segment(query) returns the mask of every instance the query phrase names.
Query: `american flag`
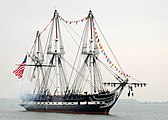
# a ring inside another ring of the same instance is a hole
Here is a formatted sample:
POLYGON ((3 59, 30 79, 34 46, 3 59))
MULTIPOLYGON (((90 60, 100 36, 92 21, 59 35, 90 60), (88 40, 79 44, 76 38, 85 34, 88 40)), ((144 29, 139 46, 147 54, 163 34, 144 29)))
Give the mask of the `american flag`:
POLYGON ((27 59, 27 55, 26 55, 23 62, 22 61, 22 65, 21 63, 18 68, 12 72, 15 74, 16 77, 17 75, 20 80, 23 76, 23 74, 25 67, 27 59))

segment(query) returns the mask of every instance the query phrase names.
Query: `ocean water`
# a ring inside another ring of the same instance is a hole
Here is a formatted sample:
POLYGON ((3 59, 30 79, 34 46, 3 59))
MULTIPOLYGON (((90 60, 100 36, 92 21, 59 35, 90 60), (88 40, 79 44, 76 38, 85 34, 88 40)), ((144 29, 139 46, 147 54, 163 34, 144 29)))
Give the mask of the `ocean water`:
POLYGON ((0 120, 168 120, 168 104, 150 103, 151 104, 139 103, 117 103, 111 110, 109 115, 95 115, 77 114, 72 114, 54 113, 50 113, 32 112, 28 112, 18 105, 19 103, 15 101, 10 101, 0 100, 0 120))

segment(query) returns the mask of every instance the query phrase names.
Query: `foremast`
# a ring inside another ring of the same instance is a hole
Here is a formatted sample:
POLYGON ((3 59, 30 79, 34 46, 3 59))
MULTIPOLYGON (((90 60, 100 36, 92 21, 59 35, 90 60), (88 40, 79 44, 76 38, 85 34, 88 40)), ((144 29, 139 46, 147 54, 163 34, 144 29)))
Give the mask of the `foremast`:
POLYGON ((99 69, 99 65, 97 63, 97 58, 99 54, 99 51, 95 36, 96 36, 94 25, 94 17, 91 10, 90 10, 88 15, 87 18, 86 24, 84 30, 82 39, 83 43, 81 47, 82 51, 81 50, 81 54, 84 58, 84 60, 83 64, 82 64, 78 74, 77 75, 72 86, 72 94, 80 94, 82 93, 84 88, 86 84, 86 82, 89 84, 90 88, 90 92, 91 94, 96 93, 100 93, 98 92, 104 91, 104 89, 102 83, 102 77, 99 69))

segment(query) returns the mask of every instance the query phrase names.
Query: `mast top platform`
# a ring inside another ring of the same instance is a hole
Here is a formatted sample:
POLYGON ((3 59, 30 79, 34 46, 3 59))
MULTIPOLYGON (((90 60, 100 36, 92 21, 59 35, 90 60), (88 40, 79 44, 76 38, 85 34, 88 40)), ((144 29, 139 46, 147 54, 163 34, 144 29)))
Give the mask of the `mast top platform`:
POLYGON ((93 15, 92 10, 89 10, 88 18, 89 16, 89 18, 93 18, 93 15))
POLYGON ((55 10, 54 13, 54 17, 58 14, 57 10, 55 10))

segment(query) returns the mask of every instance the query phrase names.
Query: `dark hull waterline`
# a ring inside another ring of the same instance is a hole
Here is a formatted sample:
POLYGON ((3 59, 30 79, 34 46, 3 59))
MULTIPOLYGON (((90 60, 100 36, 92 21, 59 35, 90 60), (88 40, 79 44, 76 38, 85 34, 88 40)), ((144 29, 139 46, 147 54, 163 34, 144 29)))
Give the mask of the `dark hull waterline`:
POLYGON ((27 111, 40 112, 51 112, 64 113, 79 114, 106 114, 104 115, 109 114, 109 112, 111 108, 114 105, 106 106, 102 106, 94 104, 92 105, 22 105, 24 104, 20 105, 23 106, 27 111))
MULTIPOLYGON (((21 104, 21 106, 25 108, 27 111, 42 112, 52 112, 65 113, 84 114, 109 114, 110 109, 112 108, 118 99, 121 93, 127 82, 128 81, 124 81, 118 88, 117 87, 115 92, 98 94, 90 95, 77 95, 79 94, 72 95, 66 98, 67 99, 62 99, 65 97, 63 96, 52 96, 52 97, 48 99, 44 99, 40 101, 39 99, 35 100, 36 99, 28 100, 28 101, 21 104)), ((49 98, 45 96, 46 97, 42 96, 45 98, 49 98)), ((39 98, 38 94, 37 97, 38 98, 39 98)))

